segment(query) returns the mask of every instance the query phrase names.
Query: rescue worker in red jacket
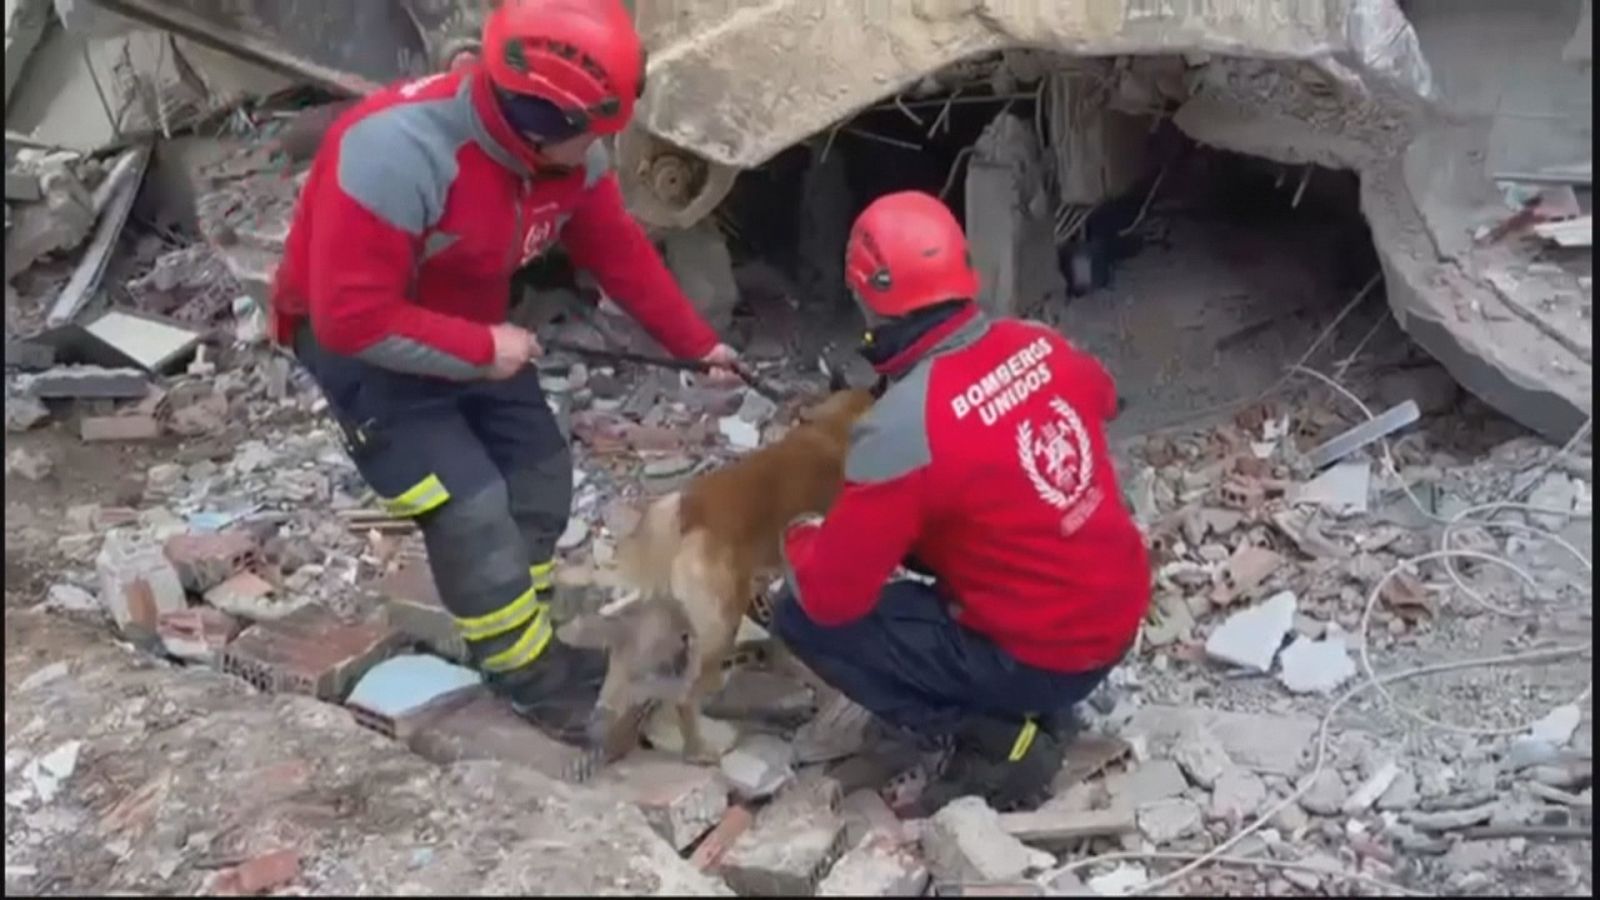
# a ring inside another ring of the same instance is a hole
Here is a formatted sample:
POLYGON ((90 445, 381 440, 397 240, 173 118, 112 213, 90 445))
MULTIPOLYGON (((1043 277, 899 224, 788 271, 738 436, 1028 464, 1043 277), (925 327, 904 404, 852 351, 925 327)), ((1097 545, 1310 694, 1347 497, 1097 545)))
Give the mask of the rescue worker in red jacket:
POLYGON ((1150 596, 1144 539, 1122 503, 1102 429, 1118 408, 1113 382, 1099 364, 1051 330, 1021 320, 985 317, 974 300, 980 288, 961 228, 948 208, 927 193, 905 192, 881 196, 854 223, 846 251, 846 281, 872 324, 862 351, 890 386, 852 434, 843 491, 824 518, 810 517, 792 524, 783 539, 788 588, 774 609, 774 631, 812 670, 884 721, 946 747, 946 765, 922 793, 917 812, 925 816, 959 795, 978 794, 1002 809, 1029 808, 1041 800, 1061 762, 1071 706, 1094 690, 1131 645, 1150 596), (934 579, 892 578, 902 564, 934 579))
POLYGON ((600 138, 624 128, 644 87, 644 49, 621 0, 509 0, 486 16, 480 61, 393 86, 359 102, 333 124, 315 158, 295 214, 273 296, 277 338, 290 346, 322 387, 361 475, 394 514, 417 519, 437 588, 478 668, 529 720, 562 739, 579 740, 605 670, 603 653, 573 648, 553 638, 550 604, 556 543, 567 523, 572 491, 572 459, 529 361, 540 353, 534 335, 506 321, 513 272, 560 241, 570 257, 674 355, 729 366, 735 358, 684 296, 639 225, 628 215, 600 138))

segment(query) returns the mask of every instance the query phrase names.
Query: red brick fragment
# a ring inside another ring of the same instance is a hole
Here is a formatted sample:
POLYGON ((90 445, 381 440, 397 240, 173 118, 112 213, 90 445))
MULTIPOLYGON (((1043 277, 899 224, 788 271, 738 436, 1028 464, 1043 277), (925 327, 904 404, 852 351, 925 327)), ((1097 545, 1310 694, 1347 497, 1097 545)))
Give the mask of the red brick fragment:
POLYGON ((259 562, 259 545, 251 534, 241 531, 232 530, 214 533, 176 534, 166 541, 163 549, 168 559, 178 571, 184 588, 192 593, 204 593, 236 574, 259 562))
POLYGON ((237 896, 258 894, 285 886, 298 878, 300 871, 300 853, 292 849, 280 849, 255 857, 221 873, 212 881, 210 888, 216 895, 237 896))
POLYGON ((182 659, 206 662, 213 661, 239 632, 240 626, 235 618, 219 610, 203 607, 163 613, 158 620, 157 633, 169 653, 182 659))
POLYGON ((398 633, 385 622, 377 619, 345 624, 323 607, 305 606, 276 621, 258 623, 245 630, 223 653, 221 669, 267 692, 305 694, 332 701, 342 700, 350 685, 398 644, 398 633))

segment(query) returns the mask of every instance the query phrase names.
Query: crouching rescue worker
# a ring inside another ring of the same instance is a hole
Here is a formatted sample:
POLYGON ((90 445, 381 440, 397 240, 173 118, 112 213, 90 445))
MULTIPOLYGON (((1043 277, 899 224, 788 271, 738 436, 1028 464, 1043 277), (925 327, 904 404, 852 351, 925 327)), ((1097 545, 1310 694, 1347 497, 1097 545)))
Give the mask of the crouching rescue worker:
POLYGON ((888 723, 948 750, 915 807, 924 816, 960 795, 979 795, 1001 809, 1029 808, 1041 801, 1061 763, 1070 707, 1090 694, 1131 645, 1150 596, 1144 540, 1121 501, 1101 426, 1117 412, 1114 384, 1099 364, 1050 330, 1019 320, 986 318, 974 302, 979 287, 961 227, 947 208, 926 193, 904 192, 878 198, 855 221, 846 250, 846 278, 871 325, 862 351, 890 386, 852 435, 844 489, 825 517, 793 522, 783 540, 789 586, 773 612, 775 633, 817 674, 888 723), (890 580, 903 565, 934 578, 890 580))
POLYGON ((360 102, 336 121, 323 140, 300 198, 273 293, 276 337, 292 347, 323 390, 361 475, 395 515, 414 517, 423 533, 434 580, 476 664, 531 722, 563 740, 579 740, 603 678, 605 655, 554 641, 550 610, 555 545, 569 518, 573 462, 529 361, 540 352, 533 334, 506 322, 512 272, 560 240, 570 257, 674 355, 729 366, 735 358, 684 296, 639 225, 627 213, 600 138, 624 128, 644 87, 644 48, 620 0, 508 0, 487 14, 480 61, 390 87, 360 102))

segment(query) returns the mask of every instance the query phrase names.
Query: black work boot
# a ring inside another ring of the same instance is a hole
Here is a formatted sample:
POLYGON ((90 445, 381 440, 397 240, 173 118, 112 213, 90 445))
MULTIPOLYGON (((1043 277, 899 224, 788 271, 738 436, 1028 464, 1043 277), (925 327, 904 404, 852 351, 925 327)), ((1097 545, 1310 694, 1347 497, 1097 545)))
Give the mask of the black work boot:
POLYGON ((1047 798, 1053 780, 1063 763, 1063 742, 1053 722, 1041 723, 985 718, 970 721, 954 735, 954 748, 943 767, 930 781, 913 806, 913 814, 920 817, 930 816, 950 802, 964 796, 979 796, 1001 812, 1034 809, 1047 798))
POLYGON ((490 685, 495 691, 508 698, 514 710, 536 727, 558 741, 581 746, 586 742, 588 725, 606 674, 608 659, 604 651, 573 647, 553 637, 543 652, 530 664, 514 672, 489 676, 490 685))

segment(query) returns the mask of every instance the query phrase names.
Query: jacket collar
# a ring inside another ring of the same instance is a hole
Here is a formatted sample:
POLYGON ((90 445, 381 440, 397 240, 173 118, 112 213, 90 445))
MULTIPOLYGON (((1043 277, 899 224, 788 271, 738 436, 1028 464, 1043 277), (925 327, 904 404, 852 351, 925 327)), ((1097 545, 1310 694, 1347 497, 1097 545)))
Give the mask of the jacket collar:
POLYGON ((925 323, 893 323, 880 327, 879 331, 901 327, 911 327, 916 333, 899 336, 904 348, 895 348, 886 358, 874 359, 875 354, 866 353, 868 360, 879 374, 892 379, 899 379, 925 358, 971 344, 989 328, 989 318, 981 312, 976 302, 969 301, 945 316, 935 318, 925 323))
POLYGON ((474 139, 490 157, 520 177, 529 177, 537 169, 537 158, 532 148, 516 134, 507 122, 494 97, 487 70, 480 65, 473 64, 466 67, 458 98, 469 101, 472 114, 471 120, 474 139))

